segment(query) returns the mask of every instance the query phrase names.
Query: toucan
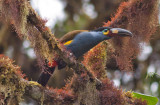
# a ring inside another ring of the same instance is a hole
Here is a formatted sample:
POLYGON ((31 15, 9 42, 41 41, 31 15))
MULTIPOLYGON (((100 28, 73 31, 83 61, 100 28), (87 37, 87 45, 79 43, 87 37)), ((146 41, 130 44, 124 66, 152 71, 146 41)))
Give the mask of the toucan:
MULTIPOLYGON (((78 60, 78 58, 83 57, 83 55, 99 43, 105 40, 108 40, 112 38, 117 36, 124 37, 131 37, 134 35, 131 32, 125 29, 119 28, 103 27, 98 28, 93 30, 76 30, 69 32, 59 39, 59 42, 63 44, 69 52, 70 51, 78 60)), ((59 60, 54 60, 51 62, 47 62, 46 60, 46 70, 43 72, 41 74, 38 80, 38 83, 42 85, 42 86, 46 86, 47 83, 54 71, 57 65, 59 70, 60 69, 65 68, 66 64, 62 59, 59 60)))

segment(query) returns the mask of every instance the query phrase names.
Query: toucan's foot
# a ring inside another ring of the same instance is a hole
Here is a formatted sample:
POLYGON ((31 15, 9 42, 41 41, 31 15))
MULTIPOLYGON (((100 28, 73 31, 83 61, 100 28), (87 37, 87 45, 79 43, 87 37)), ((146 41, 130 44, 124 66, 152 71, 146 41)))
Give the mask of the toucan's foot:
POLYGON ((66 61, 65 63, 62 59, 56 61, 58 64, 58 70, 60 70, 66 67, 67 63, 66 65, 66 61))

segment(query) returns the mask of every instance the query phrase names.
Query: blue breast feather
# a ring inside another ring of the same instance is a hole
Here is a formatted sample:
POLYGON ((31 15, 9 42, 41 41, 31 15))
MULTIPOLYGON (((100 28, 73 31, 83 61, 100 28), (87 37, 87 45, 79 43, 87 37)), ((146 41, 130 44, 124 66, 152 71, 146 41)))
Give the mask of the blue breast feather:
POLYGON ((75 56, 77 58, 82 57, 80 56, 84 56, 82 55, 87 52, 92 48, 102 41, 105 40, 109 39, 111 38, 105 35, 104 36, 102 32, 83 32, 81 33, 80 33, 74 38, 72 43, 68 45, 66 45, 67 49, 68 50, 72 52, 75 56))

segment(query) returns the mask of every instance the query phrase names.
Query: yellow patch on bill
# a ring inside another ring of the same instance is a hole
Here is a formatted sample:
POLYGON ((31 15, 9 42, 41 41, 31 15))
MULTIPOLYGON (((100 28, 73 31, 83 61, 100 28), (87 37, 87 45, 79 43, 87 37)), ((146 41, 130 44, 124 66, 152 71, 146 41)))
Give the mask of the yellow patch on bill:
POLYGON ((113 32, 111 33, 118 33, 118 30, 116 29, 111 31, 113 32))

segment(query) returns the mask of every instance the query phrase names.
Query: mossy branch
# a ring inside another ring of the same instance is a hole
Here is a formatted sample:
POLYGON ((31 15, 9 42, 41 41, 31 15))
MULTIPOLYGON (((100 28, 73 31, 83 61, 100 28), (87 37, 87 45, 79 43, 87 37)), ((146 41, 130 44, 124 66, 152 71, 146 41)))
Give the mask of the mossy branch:
MULTIPOLYGON (((84 103, 87 104, 97 105, 101 104, 101 100, 102 101, 106 103, 112 103, 112 101, 116 95, 116 100, 123 104, 125 103, 126 105, 129 103, 142 103, 140 102, 142 101, 132 97, 131 92, 124 92, 122 95, 122 90, 118 90, 114 87, 112 82, 108 79, 103 80, 103 84, 102 85, 99 89, 101 90, 99 91, 98 91, 95 85, 95 83, 89 81, 88 82, 89 78, 86 73, 82 73, 81 77, 77 75, 74 75, 71 86, 67 86, 63 89, 57 89, 45 88, 36 82, 23 79, 25 75, 21 73, 21 71, 19 67, 13 64, 13 61, 9 59, 9 58, 2 55, 0 55, 0 104, 9 104, 13 103, 18 104, 21 100, 22 102, 22 96, 27 96, 35 100, 40 104, 40 103, 52 105, 67 105, 84 103), (109 91, 109 94, 114 94, 112 93, 117 92, 114 96, 113 98, 108 95, 103 96, 105 95, 103 94, 108 94, 109 91), (108 100, 102 100, 107 97, 106 96, 108 97, 108 100), (88 98, 83 98, 86 97, 88 98)), ((144 103, 146 102, 141 102, 144 103)))
POLYGON ((22 102, 22 96, 24 95, 30 97, 40 103, 41 102, 43 101, 44 104, 50 104, 54 103, 54 105, 60 104, 64 104, 68 102, 67 101, 72 102, 73 102, 74 98, 70 91, 63 90, 63 92, 60 92, 56 89, 51 89, 42 87, 41 85, 36 82, 32 81, 30 81, 23 79, 25 75, 21 73, 21 71, 19 67, 13 64, 13 61, 9 59, 9 58, 2 55, 0 55, 0 97, 1 95, 0 100, 3 100, 3 102, 0 101, 0 104, 3 103, 8 105, 12 99, 12 104, 14 99, 15 104, 20 102, 21 100, 22 102), (64 101, 65 99, 66 101, 64 101))

